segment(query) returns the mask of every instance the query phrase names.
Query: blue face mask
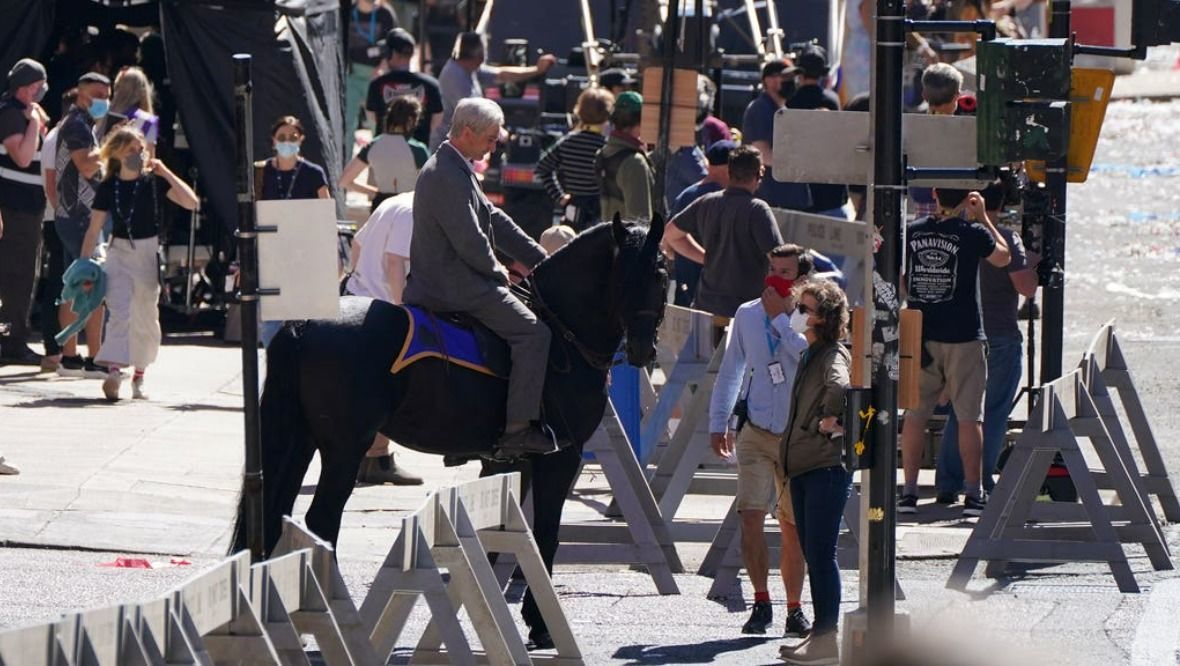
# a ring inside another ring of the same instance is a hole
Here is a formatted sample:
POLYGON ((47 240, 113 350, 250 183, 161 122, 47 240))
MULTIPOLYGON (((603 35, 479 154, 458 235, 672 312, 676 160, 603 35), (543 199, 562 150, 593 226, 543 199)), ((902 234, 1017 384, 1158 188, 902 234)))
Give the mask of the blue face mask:
POLYGON ((290 158, 298 155, 300 151, 300 144, 296 142, 277 142, 275 145, 277 155, 284 158, 290 158))
POLYGON ((105 99, 96 98, 91 100, 91 102, 88 108, 88 112, 93 119, 97 120, 106 116, 109 111, 110 106, 109 101, 105 99))

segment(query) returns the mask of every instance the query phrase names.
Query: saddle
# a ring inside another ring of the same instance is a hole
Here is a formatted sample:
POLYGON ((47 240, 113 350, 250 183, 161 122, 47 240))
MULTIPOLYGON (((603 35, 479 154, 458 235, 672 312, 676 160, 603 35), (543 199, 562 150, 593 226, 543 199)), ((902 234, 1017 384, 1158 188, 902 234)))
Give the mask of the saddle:
POLYGON ((401 306, 408 314, 409 328, 404 343, 391 368, 392 374, 397 374, 413 364, 427 358, 435 358, 460 367, 501 379, 508 379, 510 368, 510 352, 506 342, 473 317, 465 313, 435 313, 416 306, 401 306))

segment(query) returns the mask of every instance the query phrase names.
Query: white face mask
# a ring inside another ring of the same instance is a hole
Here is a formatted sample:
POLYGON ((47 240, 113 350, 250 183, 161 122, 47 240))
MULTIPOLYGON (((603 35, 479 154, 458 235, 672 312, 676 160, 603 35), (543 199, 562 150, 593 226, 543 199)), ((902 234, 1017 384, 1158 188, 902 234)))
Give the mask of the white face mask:
POLYGON ((801 335, 805 333, 808 328, 808 315, 801 314, 797 309, 792 312, 790 319, 790 328, 801 335))

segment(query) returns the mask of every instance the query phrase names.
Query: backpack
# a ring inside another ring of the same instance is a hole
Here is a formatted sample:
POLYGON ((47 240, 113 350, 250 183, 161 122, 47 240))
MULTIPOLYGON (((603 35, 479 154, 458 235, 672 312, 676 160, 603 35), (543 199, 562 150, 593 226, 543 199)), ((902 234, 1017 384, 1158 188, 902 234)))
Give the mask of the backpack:
MULTIPOLYGON (((622 163, 634 154, 639 154, 648 166, 649 172, 654 173, 651 161, 647 154, 637 148, 628 146, 608 157, 603 155, 605 146, 596 152, 594 168, 597 179, 601 184, 603 193, 610 198, 620 200, 624 198, 624 194, 617 182, 617 177, 622 163)), ((654 206, 656 201, 653 178, 653 189, 651 197, 654 206)))

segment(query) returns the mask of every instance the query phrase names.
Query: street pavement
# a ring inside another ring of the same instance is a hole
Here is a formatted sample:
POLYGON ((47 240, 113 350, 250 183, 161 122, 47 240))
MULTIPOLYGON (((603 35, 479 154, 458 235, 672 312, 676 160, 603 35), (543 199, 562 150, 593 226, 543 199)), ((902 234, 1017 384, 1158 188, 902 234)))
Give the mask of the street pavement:
MULTIPOLYGON (((151 400, 106 403, 96 381, 58 378, 15 367, 0 367, 0 451, 22 474, 0 477, 0 628, 51 620, 65 611, 153 598, 216 562, 225 552, 242 466, 240 351, 207 336, 169 337, 146 381, 151 400), (121 557, 141 557, 168 565, 154 570, 103 567, 121 557)), ((1089 183, 1070 186, 1065 360, 1071 366, 1102 323, 1116 317, 1123 346, 1169 469, 1180 470, 1180 410, 1175 410, 1180 321, 1180 160, 1180 102, 1113 103, 1089 183)), ((977 572, 966 594, 945 590, 945 581, 972 523, 924 503, 920 522, 904 522, 899 532, 899 578, 907 597, 897 606, 910 615, 914 631, 907 645, 929 656, 908 663, 947 663, 951 654, 966 663, 1175 664, 1180 643, 1180 581, 1170 572, 1154 573, 1139 547, 1127 547, 1142 593, 1120 594, 1103 566, 1062 564, 990 581, 977 572)), ((746 615, 742 600, 707 601, 708 578, 678 574, 679 596, 658 596, 649 576, 620 566, 564 566, 557 569, 554 582, 589 663, 661 664, 688 663, 775 663, 780 639, 743 637, 737 632, 746 615)), ((341 570, 358 604, 397 534, 398 519, 419 506, 431 489, 476 477, 475 465, 445 469, 438 458, 399 449, 399 462, 426 476, 424 487, 359 487, 346 509, 339 547, 341 570)), ((592 520, 603 502, 601 477, 588 468, 566 513, 571 520, 592 520)), ((695 525, 716 524, 729 502, 723 498, 690 495, 677 518, 695 525)), ((404 635, 394 661, 403 662, 427 619, 420 606, 404 635)), ((677 544, 688 571, 694 571, 705 551, 705 543, 677 544)), ((857 573, 844 572, 846 611, 857 606, 857 573)), ((319 468, 312 465, 295 513, 305 513, 319 468)), ((1165 531, 1173 551, 1180 546, 1180 531, 1169 525, 1165 531)))

